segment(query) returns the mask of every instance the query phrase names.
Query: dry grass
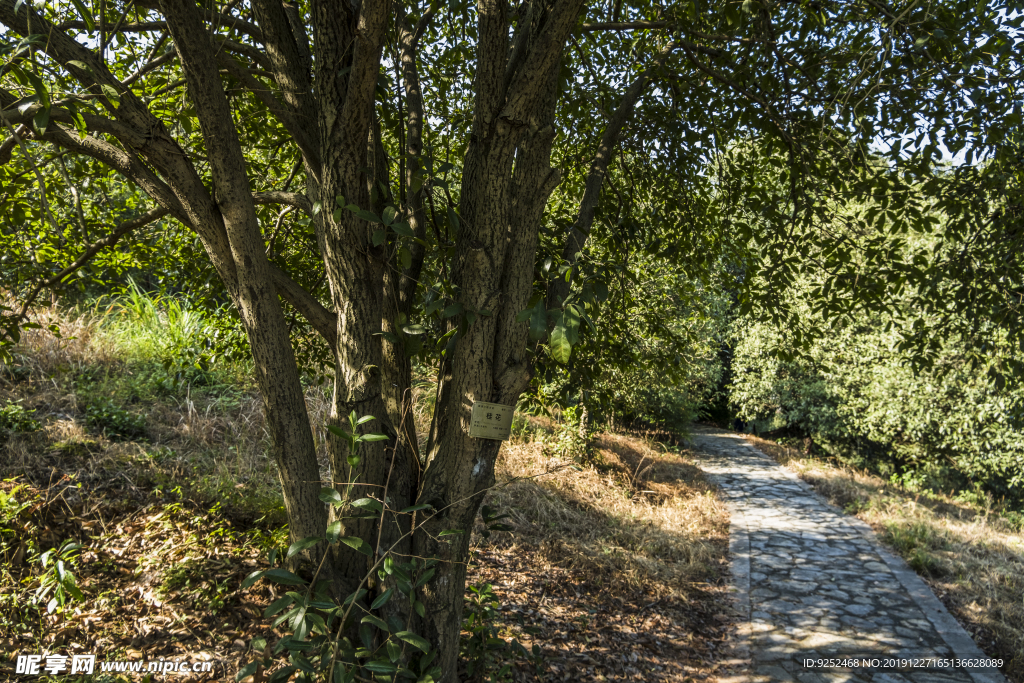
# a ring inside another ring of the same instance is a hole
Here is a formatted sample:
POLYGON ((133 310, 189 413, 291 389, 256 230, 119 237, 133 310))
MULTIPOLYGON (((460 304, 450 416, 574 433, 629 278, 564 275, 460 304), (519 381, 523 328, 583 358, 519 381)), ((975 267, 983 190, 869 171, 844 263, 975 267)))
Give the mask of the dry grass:
POLYGON ((968 506, 943 496, 923 496, 893 486, 877 477, 837 465, 807 457, 800 452, 756 437, 747 437, 754 445, 799 475, 832 503, 870 524, 885 543, 904 558, 929 584, 940 599, 989 656, 1005 660, 1004 672, 1013 683, 1024 683, 1024 534, 990 511, 968 506))
MULTIPOLYGON (((27 331, 17 348, 14 366, 0 368, 0 406, 9 398, 21 401, 43 425, 38 432, 9 434, 1 445, 0 478, 47 503, 22 520, 28 544, 16 542, 0 555, 0 578, 22 588, 31 554, 73 538, 86 545, 80 577, 87 601, 60 628, 54 618, 32 627, 38 645, 111 653, 201 651, 227 665, 216 674, 230 681, 249 636, 266 628, 260 614, 271 596, 233 590, 283 521, 276 471, 271 462, 260 404, 249 387, 193 386, 173 394, 153 394, 146 364, 129 360, 90 314, 64 318, 56 308, 38 311, 41 322, 60 324, 60 338, 46 330, 27 331), (85 423, 87 408, 97 399, 111 399, 124 411, 147 418, 143 438, 114 439, 85 423)), ((591 463, 575 468, 553 456, 555 422, 532 417, 500 452, 496 486, 486 503, 510 514, 515 532, 477 540, 470 582, 490 582, 503 604, 507 633, 543 647, 542 664, 519 662, 515 680, 660 681, 667 683, 712 679, 719 670, 732 621, 722 577, 726 563, 728 514, 686 455, 637 436, 603 434, 594 438, 591 463)), ((29 645, 19 629, 31 615, 22 606, 0 617, 0 641, 15 649, 29 645)), ((330 396, 323 386, 307 390, 307 405, 321 445, 330 396)), ((421 439, 427 434, 432 386, 427 377, 416 387, 416 419, 421 439)))
POLYGON ((490 544, 477 537, 478 551, 470 573, 470 583, 493 582, 508 616, 541 628, 535 639, 514 627, 509 633, 528 644, 539 641, 547 655, 544 674, 536 680, 519 670, 520 680, 618 681, 633 680, 673 682, 712 679, 721 673, 733 617, 723 581, 728 545, 728 513, 685 452, 669 452, 660 444, 625 435, 604 433, 593 438, 591 463, 580 467, 557 459, 553 450, 555 423, 544 418, 530 418, 522 437, 505 443, 497 461, 497 485, 485 502, 510 516, 515 533, 498 535, 490 544))
MULTIPOLYGON (((90 313, 62 316, 58 308, 36 310, 34 318, 45 327, 25 331, 13 350, 15 360, 10 366, 0 365, 0 407, 9 400, 19 400, 43 424, 39 432, 8 434, 1 444, 0 476, 24 475, 38 486, 46 486, 54 472, 73 473, 83 485, 103 485, 113 476, 135 489, 181 487, 186 494, 203 503, 219 501, 262 514, 267 512, 283 521, 283 508, 279 503, 279 482, 268 452, 268 440, 260 402, 249 390, 225 385, 183 388, 171 393, 158 393, 154 387, 160 373, 159 364, 131 362, 116 354, 113 340, 101 329, 98 318, 90 313), (145 434, 140 438, 115 438, 86 423, 86 410, 98 401, 110 401, 129 415, 145 417, 145 434), (59 335, 46 328, 51 324, 59 325, 59 335)), ((317 389, 310 389, 310 408, 314 415, 322 403, 317 389)))
POLYGON ((497 466, 498 488, 487 498, 489 504, 513 515, 518 541, 543 548, 551 560, 563 559, 569 565, 634 586, 653 581, 676 593, 688 583, 712 577, 722 556, 720 546, 727 542, 726 509, 700 474, 681 454, 656 449, 652 443, 621 435, 603 434, 595 439, 596 464, 578 468, 552 458, 543 440, 510 442, 502 449, 497 466))

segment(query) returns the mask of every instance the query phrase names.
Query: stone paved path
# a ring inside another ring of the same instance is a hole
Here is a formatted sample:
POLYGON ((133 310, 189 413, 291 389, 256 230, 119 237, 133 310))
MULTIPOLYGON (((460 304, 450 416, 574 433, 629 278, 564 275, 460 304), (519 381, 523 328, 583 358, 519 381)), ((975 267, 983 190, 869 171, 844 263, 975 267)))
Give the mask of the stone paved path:
POLYGON ((752 683, 859 681, 878 683, 1006 683, 998 669, 948 666, 921 668, 902 666, 806 667, 803 660, 824 658, 913 659, 985 658, 972 640, 947 612, 924 582, 902 561, 880 547, 868 525, 828 505, 808 485, 745 442, 741 435, 717 430, 701 430, 692 435, 693 446, 701 452, 699 464, 719 484, 731 508, 731 549, 734 585, 740 610, 747 623, 741 625, 738 655, 749 664, 749 673, 741 678, 752 683))

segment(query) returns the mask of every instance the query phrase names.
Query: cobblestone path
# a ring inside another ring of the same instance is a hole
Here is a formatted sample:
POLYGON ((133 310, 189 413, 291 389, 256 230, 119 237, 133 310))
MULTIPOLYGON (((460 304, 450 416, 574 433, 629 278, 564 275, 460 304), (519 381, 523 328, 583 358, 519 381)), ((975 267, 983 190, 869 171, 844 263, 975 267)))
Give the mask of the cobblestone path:
POLYGON ((1006 683, 998 669, 946 665, 942 662, 917 661, 918 666, 901 666, 892 659, 938 660, 956 658, 981 659, 985 657, 925 584, 903 561, 880 547, 869 526, 829 505, 803 482, 730 431, 704 430, 694 433, 692 443, 701 454, 699 464, 720 486, 731 508, 731 549, 734 586, 742 620, 736 653, 750 671, 737 679, 757 683, 860 681, 876 683, 1006 683), (881 666, 806 666, 805 659, 876 659, 881 666))

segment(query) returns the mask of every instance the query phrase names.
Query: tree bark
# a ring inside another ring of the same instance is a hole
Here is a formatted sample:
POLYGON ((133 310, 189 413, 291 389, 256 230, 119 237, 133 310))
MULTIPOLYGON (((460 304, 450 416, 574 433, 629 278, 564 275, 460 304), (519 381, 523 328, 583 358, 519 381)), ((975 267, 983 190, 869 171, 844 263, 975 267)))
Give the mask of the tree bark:
POLYGON ((456 251, 459 255, 453 275, 464 315, 455 319, 459 335, 447 373, 438 379, 443 382, 436 411, 436 438, 432 441, 418 502, 431 504, 439 513, 424 525, 426 533, 416 534, 415 554, 441 558, 436 580, 424 587, 426 614, 424 635, 439 645, 443 682, 455 681, 470 534, 485 491, 494 484, 494 464, 502 442, 468 436, 472 404, 477 401, 514 404, 531 377, 526 355, 526 324, 514 320, 532 294, 532 277, 507 270, 529 264, 529 274, 536 254, 540 214, 559 177, 549 165, 561 49, 581 7, 577 2, 535 8, 522 43, 515 48, 525 54, 510 70, 508 60, 507 25, 502 2, 479 2, 479 47, 473 132, 464 167, 456 251), (462 534, 437 539, 444 529, 464 530, 462 534))
POLYGON ((324 534, 328 517, 319 498, 320 484, 316 453, 297 365, 265 252, 242 152, 228 104, 216 68, 216 60, 196 6, 186 0, 162 0, 161 5, 177 49, 207 147, 217 199, 235 270, 235 284, 229 290, 240 313, 252 350, 256 374, 281 483, 293 541, 324 534))

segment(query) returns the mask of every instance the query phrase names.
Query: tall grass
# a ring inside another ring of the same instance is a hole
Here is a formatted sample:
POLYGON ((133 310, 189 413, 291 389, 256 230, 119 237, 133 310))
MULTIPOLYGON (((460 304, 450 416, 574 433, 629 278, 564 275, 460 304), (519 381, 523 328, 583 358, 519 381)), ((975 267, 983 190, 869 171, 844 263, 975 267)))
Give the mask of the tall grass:
POLYGON ((95 316, 100 322, 104 338, 118 355, 128 360, 163 360, 168 356, 199 347, 211 336, 212 330, 207 315, 180 299, 144 292, 130 279, 129 286, 123 294, 97 303, 94 308, 95 316))

